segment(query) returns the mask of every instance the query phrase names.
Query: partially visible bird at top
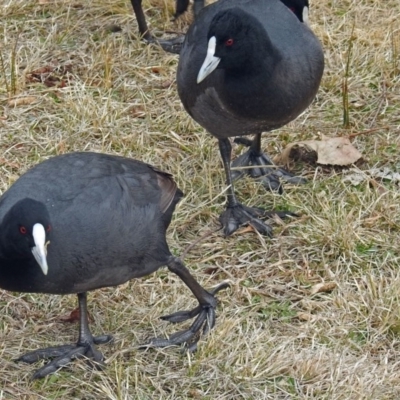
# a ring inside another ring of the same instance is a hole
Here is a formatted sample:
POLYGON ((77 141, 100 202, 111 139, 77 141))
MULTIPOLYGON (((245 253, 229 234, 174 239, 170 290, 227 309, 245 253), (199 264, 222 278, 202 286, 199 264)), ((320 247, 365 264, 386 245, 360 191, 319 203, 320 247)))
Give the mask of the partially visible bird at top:
MULTIPOLYGON (((131 0, 132 5, 138 25, 140 36, 148 42, 152 43, 157 41, 165 51, 177 54, 179 55, 184 38, 184 34, 171 39, 156 40, 150 33, 143 10, 142 4, 142 0, 131 0)), ((302 22, 308 23, 308 18, 309 0, 281 0, 298 18, 302 22)), ((189 4, 189 0, 176 0, 176 11, 174 15, 175 19, 187 11, 189 4)), ((195 20, 204 6, 205 2, 204 0, 194 0, 193 5, 193 13, 195 20)))

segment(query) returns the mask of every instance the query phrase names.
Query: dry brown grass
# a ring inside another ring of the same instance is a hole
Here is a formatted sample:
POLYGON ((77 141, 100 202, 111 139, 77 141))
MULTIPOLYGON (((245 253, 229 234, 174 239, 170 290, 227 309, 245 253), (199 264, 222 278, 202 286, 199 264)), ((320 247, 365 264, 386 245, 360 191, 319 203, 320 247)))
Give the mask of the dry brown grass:
MULTIPOLYGON (((304 217, 280 224, 274 223, 275 235, 272 240, 247 232, 224 238, 219 231, 210 235, 189 252, 185 260, 199 281, 207 288, 229 278, 233 288, 220 293, 217 326, 210 336, 200 343, 197 355, 189 357, 172 348, 156 351, 140 351, 135 347, 148 336, 176 331, 157 317, 196 303, 180 279, 163 270, 147 278, 90 293, 89 300, 94 334, 115 333, 115 344, 101 347, 109 364, 104 371, 90 371, 82 360, 43 380, 30 382, 33 366, 15 364, 12 359, 26 350, 76 341, 77 325, 60 323, 60 317, 75 308, 75 296, 36 295, 0 292, 0 399, 364 399, 400 399, 400 296, 399 247, 400 231, 399 182, 372 180, 353 187, 343 181, 344 170, 302 166, 310 182, 302 187, 287 187, 283 196, 265 192, 262 186, 250 180, 239 181, 236 189, 246 204, 292 209, 304 217), (313 294, 317 284, 334 284, 333 291, 313 294)), ((224 177, 215 139, 203 131, 184 111, 174 85, 177 58, 154 46, 147 46, 136 38, 136 25, 128 0, 68 1, 6 0, 1 3, 0 126, 0 191, 4 191, 26 168, 50 156, 76 150, 91 150, 136 157, 173 173, 186 196, 177 209, 167 238, 176 255, 203 234, 218 227, 217 217, 224 205, 224 177), (49 87, 33 80, 32 71, 53 65, 52 80, 64 87, 49 87), (121 33, 110 33, 106 28, 115 23, 123 28, 121 33)), ((318 98, 304 115, 281 130, 264 135, 264 147, 274 154, 291 141, 316 137, 319 132, 333 136, 379 127, 373 134, 357 136, 354 142, 366 158, 359 168, 364 171, 378 165, 399 171, 400 85, 400 32, 398 22, 400 7, 398 0, 325 0, 312 2, 312 27, 324 44, 327 65, 318 98), (342 85, 353 24, 352 50, 349 74, 350 130, 342 129, 342 85)), ((185 30, 188 18, 175 25, 169 22, 173 1, 144 1, 152 28, 159 34, 165 29, 185 30)))

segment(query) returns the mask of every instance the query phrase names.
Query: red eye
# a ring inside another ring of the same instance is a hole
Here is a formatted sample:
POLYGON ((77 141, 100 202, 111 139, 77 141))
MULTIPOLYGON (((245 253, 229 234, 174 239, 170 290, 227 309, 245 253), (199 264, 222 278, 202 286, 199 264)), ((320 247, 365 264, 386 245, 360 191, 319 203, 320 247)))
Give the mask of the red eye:
POLYGON ((26 234, 27 233, 27 229, 23 226, 20 226, 19 230, 21 234, 26 234))
POLYGON ((231 38, 230 38, 226 40, 225 43, 226 46, 232 46, 234 42, 235 41, 231 38))
POLYGON ((50 232, 51 231, 51 227, 49 224, 46 229, 47 232, 50 232))

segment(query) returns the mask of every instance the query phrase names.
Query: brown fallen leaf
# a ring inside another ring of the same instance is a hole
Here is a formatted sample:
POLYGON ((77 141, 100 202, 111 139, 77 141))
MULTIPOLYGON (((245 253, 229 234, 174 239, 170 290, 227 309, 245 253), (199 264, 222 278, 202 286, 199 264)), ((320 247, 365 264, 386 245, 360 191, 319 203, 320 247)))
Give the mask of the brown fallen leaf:
MULTIPOLYGON (((79 308, 75 308, 75 309, 70 312, 72 313, 59 317, 60 321, 67 323, 74 323, 79 322, 80 314, 79 308)), ((88 311, 88 318, 89 322, 93 322, 93 319, 89 313, 88 311)))
POLYGON ((243 234, 249 232, 255 232, 255 230, 253 226, 252 225, 248 225, 242 228, 240 228, 234 233, 237 234, 243 234))
POLYGON ((67 86, 67 82, 64 78, 68 75, 69 79, 73 79, 73 77, 71 74, 73 66, 70 64, 59 65, 55 60, 53 65, 47 65, 36 69, 30 72, 26 76, 26 81, 29 83, 41 83, 48 87, 56 87, 63 88, 67 86))
POLYGON ((8 160, 2 157, 0 159, 0 166, 5 166, 14 169, 19 170, 21 168, 21 164, 17 162, 11 162, 8 160))
POLYGON ((329 137, 323 136, 321 140, 311 140, 296 142, 289 144, 275 160, 279 164, 288 165, 293 153, 296 153, 296 158, 306 161, 310 161, 310 153, 317 156, 316 162, 319 164, 328 165, 340 165, 342 166, 352 164, 361 158, 362 154, 352 145, 348 137, 329 137))
POLYGON ((375 211, 371 213, 371 214, 369 217, 364 219, 363 222, 363 226, 370 227, 377 226, 377 222, 384 217, 383 216, 383 215, 375 211))
POLYGON ((311 288, 310 294, 313 295, 317 293, 326 292, 330 292, 334 290, 336 288, 337 284, 334 282, 326 282, 324 283, 319 283, 315 285, 311 288))
POLYGON ((45 67, 41 67, 34 70, 29 74, 27 75, 30 76, 36 76, 44 74, 53 72, 55 68, 54 66, 43 66, 45 67))
POLYGON ((12 107, 22 106, 25 105, 29 105, 33 103, 39 99, 35 96, 23 96, 25 97, 20 97, 11 99, 8 101, 8 105, 12 107))
POLYGON ((163 89, 167 89, 169 88, 173 85, 174 81, 170 80, 169 80, 162 82, 159 86, 159 88, 163 89))
POLYGON ((216 267, 209 267, 204 270, 204 273, 208 275, 213 275, 218 272, 218 268, 216 267))
POLYGON ((297 318, 302 321, 310 321, 313 317, 313 315, 309 313, 305 312, 298 312, 296 315, 297 318))
POLYGON ((58 143, 57 148, 57 152, 58 154, 62 154, 66 152, 66 148, 67 148, 65 141, 62 141, 58 143))
POLYGON ((384 194, 388 192, 388 190, 381 184, 376 180, 374 179, 369 179, 369 182, 372 187, 380 194, 384 194))
POLYGON ((122 30, 121 26, 120 26, 116 24, 111 24, 106 26, 105 25, 104 30, 107 32, 115 33, 123 31, 122 30))
POLYGON ((133 106, 129 111, 132 117, 135 118, 144 118, 146 117, 146 113, 145 108, 141 105, 136 105, 138 106, 133 106))

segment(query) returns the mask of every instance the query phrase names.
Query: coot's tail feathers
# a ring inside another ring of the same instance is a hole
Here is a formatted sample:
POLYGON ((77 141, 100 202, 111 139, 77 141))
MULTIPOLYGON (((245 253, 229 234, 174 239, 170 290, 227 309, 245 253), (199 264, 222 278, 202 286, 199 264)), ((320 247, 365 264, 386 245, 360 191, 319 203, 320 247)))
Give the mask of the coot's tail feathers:
POLYGON ((172 175, 152 167, 157 174, 157 180, 161 193, 159 204, 161 210, 163 214, 163 218, 164 224, 167 229, 171 221, 174 210, 176 205, 183 196, 183 192, 178 188, 176 183, 173 179, 172 175))
POLYGON ((161 196, 159 204, 162 212, 164 213, 168 210, 172 203, 176 204, 180 199, 183 195, 182 191, 178 188, 176 183, 173 179, 172 176, 166 173, 156 170, 157 176, 158 185, 161 191, 161 196))

